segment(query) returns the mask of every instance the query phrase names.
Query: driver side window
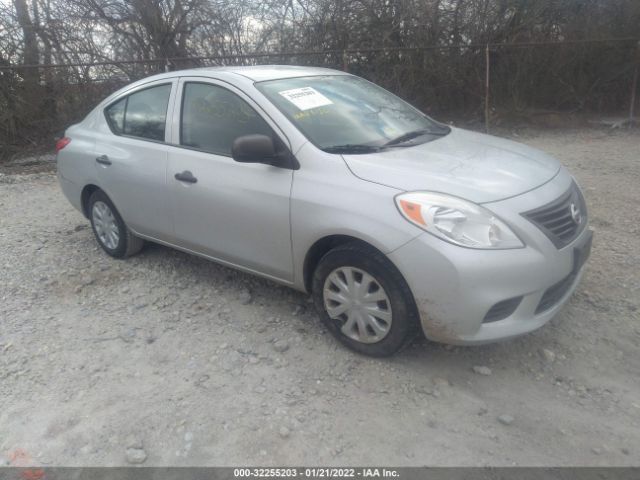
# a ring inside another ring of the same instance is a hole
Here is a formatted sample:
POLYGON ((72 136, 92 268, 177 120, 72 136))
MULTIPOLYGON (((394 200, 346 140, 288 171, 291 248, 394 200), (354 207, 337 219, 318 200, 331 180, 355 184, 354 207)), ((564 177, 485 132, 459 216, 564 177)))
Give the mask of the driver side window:
POLYGON ((233 141, 240 136, 252 134, 261 134, 269 136, 273 136, 271 128, 254 109, 236 94, 220 86, 205 83, 189 82, 184 86, 180 124, 180 145, 221 155, 230 156, 233 141))

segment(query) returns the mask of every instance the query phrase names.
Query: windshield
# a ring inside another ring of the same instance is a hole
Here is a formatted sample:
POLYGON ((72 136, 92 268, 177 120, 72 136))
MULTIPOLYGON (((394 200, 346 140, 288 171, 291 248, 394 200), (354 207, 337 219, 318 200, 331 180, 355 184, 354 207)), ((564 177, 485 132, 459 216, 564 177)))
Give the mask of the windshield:
POLYGON ((451 129, 436 122, 402 100, 378 86, 358 77, 347 75, 331 75, 282 79, 260 82, 255 85, 313 144, 326 151, 338 153, 363 153, 388 148, 412 145, 428 141, 448 133, 451 129))

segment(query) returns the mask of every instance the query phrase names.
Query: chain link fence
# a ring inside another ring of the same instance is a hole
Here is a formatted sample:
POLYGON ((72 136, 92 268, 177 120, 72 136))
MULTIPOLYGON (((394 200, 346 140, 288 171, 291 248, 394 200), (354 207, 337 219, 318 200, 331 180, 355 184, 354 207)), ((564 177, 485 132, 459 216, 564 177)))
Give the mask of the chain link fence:
POLYGON ((65 127, 80 120, 104 97, 128 83, 158 72, 205 66, 234 65, 286 64, 320 66, 343 70, 366 78, 385 87, 434 116, 447 120, 458 118, 484 125, 488 132, 489 126, 529 121, 537 115, 550 113, 575 114, 623 115, 629 123, 633 123, 640 61, 640 41, 630 38, 585 41, 455 45, 402 48, 370 48, 305 52, 258 53, 242 55, 83 63, 60 65, 0 65, 0 159, 26 150, 49 147, 65 127))

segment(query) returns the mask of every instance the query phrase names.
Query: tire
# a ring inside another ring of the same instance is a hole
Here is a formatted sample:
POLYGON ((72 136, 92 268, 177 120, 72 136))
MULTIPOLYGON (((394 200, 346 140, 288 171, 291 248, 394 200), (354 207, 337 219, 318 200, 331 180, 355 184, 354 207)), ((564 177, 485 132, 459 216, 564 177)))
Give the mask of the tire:
POLYGON ((98 243, 105 252, 115 258, 126 258, 139 252, 142 248, 144 244, 144 240, 132 234, 125 224, 119 213, 107 195, 102 190, 97 190, 89 197, 87 212, 88 212, 94 234, 98 243), (106 234, 107 231, 113 231, 118 236, 116 241, 115 236, 106 234), (106 224, 110 225, 108 229, 104 228, 106 224))
POLYGON ((373 357, 384 357, 392 355, 407 345, 415 336, 418 330, 418 315, 413 297, 406 282, 396 267, 380 252, 365 244, 354 242, 339 246, 325 254, 318 263, 313 276, 312 291, 314 302, 323 322, 329 331, 342 343, 354 351, 373 357), (349 289, 349 274, 355 294, 350 297, 347 293, 349 289), (347 310, 339 315, 335 315, 344 309, 346 304, 347 310), (342 302, 345 297, 348 301, 342 302))

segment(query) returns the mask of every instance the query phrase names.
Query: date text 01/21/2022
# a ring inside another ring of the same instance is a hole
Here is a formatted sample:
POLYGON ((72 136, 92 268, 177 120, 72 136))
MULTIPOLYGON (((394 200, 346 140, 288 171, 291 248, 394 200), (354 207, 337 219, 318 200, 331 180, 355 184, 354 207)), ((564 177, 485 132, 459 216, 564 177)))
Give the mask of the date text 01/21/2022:
POLYGON ((236 468, 233 473, 235 478, 250 477, 262 478, 285 477, 293 478, 297 477, 314 478, 399 478, 398 470, 382 468, 329 468, 315 467, 302 469, 294 468, 236 468))

